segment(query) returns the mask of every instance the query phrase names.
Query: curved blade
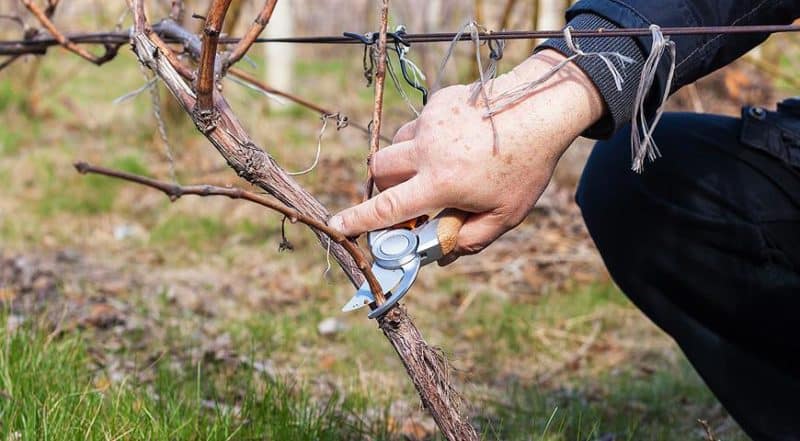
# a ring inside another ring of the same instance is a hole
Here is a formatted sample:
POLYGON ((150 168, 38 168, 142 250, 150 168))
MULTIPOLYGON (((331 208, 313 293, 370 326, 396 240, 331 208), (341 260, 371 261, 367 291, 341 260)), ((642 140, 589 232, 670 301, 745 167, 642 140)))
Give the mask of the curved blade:
POLYGON ((420 268, 420 259, 417 257, 402 267, 403 269, 403 276, 399 284, 393 290, 392 294, 388 297, 386 302, 379 307, 369 313, 368 317, 372 319, 380 317, 392 308, 406 295, 416 279, 420 268))
MULTIPOLYGON (((402 280, 404 272, 402 269, 389 270, 373 264, 372 269, 382 289, 385 293, 391 290, 402 280)), ((375 301, 374 297, 367 282, 364 282, 353 297, 346 303, 342 309, 343 312, 349 312, 370 304, 375 301)))

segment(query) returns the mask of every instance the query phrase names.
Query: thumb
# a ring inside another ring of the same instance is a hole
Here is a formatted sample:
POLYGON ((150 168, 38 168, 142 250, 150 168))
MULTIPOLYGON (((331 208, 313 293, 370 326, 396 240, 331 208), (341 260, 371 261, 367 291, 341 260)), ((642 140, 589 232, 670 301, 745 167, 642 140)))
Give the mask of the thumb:
POLYGON ((437 208, 438 198, 423 181, 420 177, 416 176, 409 180, 387 189, 368 201, 348 209, 344 210, 332 217, 329 221, 330 226, 340 231, 347 236, 355 236, 365 232, 388 227, 393 225, 422 215, 437 208))

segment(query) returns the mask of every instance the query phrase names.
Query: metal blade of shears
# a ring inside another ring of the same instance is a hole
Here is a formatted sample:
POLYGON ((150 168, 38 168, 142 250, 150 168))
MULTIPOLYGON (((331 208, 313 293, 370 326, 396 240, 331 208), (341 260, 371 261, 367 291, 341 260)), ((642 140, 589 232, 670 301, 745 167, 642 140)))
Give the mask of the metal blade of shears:
MULTIPOLYGON (((372 269, 384 293, 391 291, 399 283, 403 277, 404 272, 401 268, 392 270, 383 268, 374 264, 372 269)), ((370 304, 374 302, 375 300, 368 284, 365 281, 359 288, 354 296, 347 302, 342 309, 343 312, 349 312, 370 304)))

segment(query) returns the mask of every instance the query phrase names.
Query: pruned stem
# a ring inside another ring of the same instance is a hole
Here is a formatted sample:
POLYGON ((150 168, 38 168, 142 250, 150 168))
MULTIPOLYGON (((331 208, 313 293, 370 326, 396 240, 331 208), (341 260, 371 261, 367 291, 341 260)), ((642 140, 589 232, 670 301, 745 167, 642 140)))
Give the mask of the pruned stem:
POLYGON ((213 112, 214 102, 213 96, 216 80, 216 60, 219 37, 226 14, 232 0, 213 0, 207 13, 203 31, 202 50, 199 62, 196 92, 197 90, 197 101, 195 111, 201 114, 213 112))
MULTIPOLYGON (((375 97, 372 120, 370 128, 370 137, 368 163, 380 147, 384 90, 386 74, 386 54, 388 23, 388 0, 382 0, 382 5, 380 15, 380 28, 376 51, 377 63, 374 79, 375 89, 375 97)), ((365 185, 364 200, 370 199, 373 193, 374 179, 370 170, 368 168, 368 177, 365 185)), ((376 298, 378 304, 382 303, 380 299, 376 298)))

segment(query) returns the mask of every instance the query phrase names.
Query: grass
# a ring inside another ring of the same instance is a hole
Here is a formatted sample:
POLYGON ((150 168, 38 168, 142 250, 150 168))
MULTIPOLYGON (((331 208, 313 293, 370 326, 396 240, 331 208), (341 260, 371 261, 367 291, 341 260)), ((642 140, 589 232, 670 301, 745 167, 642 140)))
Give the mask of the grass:
POLYGON ((361 417, 375 401, 353 394, 344 397, 336 393, 323 398, 312 397, 306 388, 292 381, 276 379, 245 366, 237 367, 233 374, 215 366, 206 367, 202 363, 169 368, 169 358, 159 360, 154 381, 143 388, 130 377, 113 383, 94 367, 85 342, 80 335, 53 336, 37 326, 25 325, 13 332, 7 330, 7 319, 0 320, 0 439, 98 440, 117 439, 185 439, 226 440, 231 439, 322 440, 363 439, 366 434, 377 440, 388 439, 388 429, 383 418, 368 423, 361 417))
MULTIPOLYGON (((494 406, 494 418, 488 431, 491 439, 526 439, 526 434, 539 434, 543 440, 595 440, 613 434, 615 440, 668 440, 691 439, 696 436, 699 426, 694 426, 687 416, 687 403, 698 408, 713 406, 714 400, 690 366, 685 361, 672 368, 657 372, 646 380, 628 372, 615 375, 602 375, 591 382, 585 382, 553 392, 517 385, 508 388, 508 401, 494 406)), ((744 436, 735 434, 725 440, 746 440, 744 436)))
POLYGON ((81 176, 76 173, 65 179, 61 176, 65 173, 56 169, 66 167, 71 168, 70 164, 56 163, 45 158, 41 158, 35 161, 37 166, 36 177, 37 186, 41 189, 41 194, 36 203, 36 210, 40 216, 47 217, 61 212, 77 215, 92 215, 110 212, 113 207, 120 183, 109 180, 99 176, 81 176))
MULTIPOLYGON (((391 350, 380 346, 377 338, 349 338, 351 331, 365 337, 377 337, 377 332, 364 336, 364 327, 353 328, 342 339, 326 340, 307 329, 319 312, 312 310, 301 316, 270 314, 226 326, 234 336, 234 347, 251 347, 245 362, 233 364, 205 357, 193 362, 173 349, 192 341, 182 332, 166 332, 172 347, 154 361, 124 346, 115 356, 139 366, 123 375, 99 363, 92 343, 98 336, 78 330, 55 335, 31 318, 16 330, 9 330, 6 315, 0 316, 0 439, 39 439, 264 439, 277 440, 400 439, 399 424, 389 412, 392 401, 413 399, 413 391, 387 392, 380 384, 369 387, 380 394, 365 394, 357 379, 364 360, 342 359, 329 368, 345 381, 323 393, 311 391, 309 380, 326 373, 269 374, 253 361, 268 356, 275 361, 308 347, 348 345, 347 353, 354 353, 356 346, 374 348, 363 354, 376 370, 398 369, 381 361, 391 350)), ((493 394, 467 394, 476 423, 486 440, 594 441, 612 433, 616 440, 663 440, 692 439, 699 432, 694 420, 714 415, 715 400, 683 358, 671 363, 662 362, 653 372, 642 372, 638 363, 621 364, 589 374, 575 371, 554 386, 538 386, 523 379, 506 379, 493 394)), ((504 337, 488 331, 488 339, 500 343, 493 351, 495 375, 471 380, 476 384, 498 380, 511 350, 520 356, 539 350, 530 340, 532 326, 569 317, 573 311, 559 312, 568 302, 561 296, 553 296, 538 304, 539 319, 516 324, 520 348, 514 349, 504 337)), ((627 308, 617 291, 600 286, 575 293, 577 309, 594 315, 606 308, 627 308)), ((508 307, 476 310, 472 315, 482 315, 497 323, 509 319, 508 307)), ((725 441, 746 440, 740 432, 726 434, 725 441)), ((142 335, 130 336, 135 345, 141 342, 142 335)), ((488 351, 488 345, 481 342, 476 351, 488 351)), ((291 357, 282 363, 296 364, 291 357)), ((587 367, 603 366, 592 361, 587 367)), ((395 379, 403 381, 399 370, 395 379)))

